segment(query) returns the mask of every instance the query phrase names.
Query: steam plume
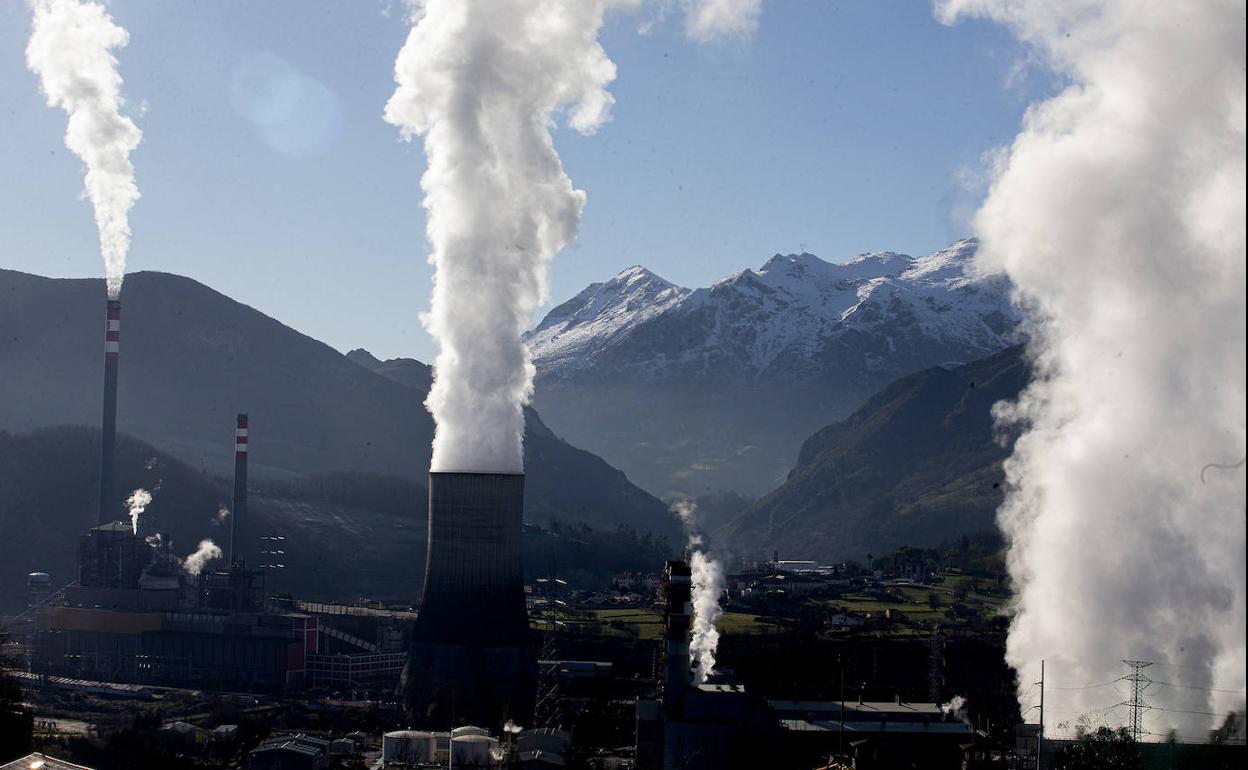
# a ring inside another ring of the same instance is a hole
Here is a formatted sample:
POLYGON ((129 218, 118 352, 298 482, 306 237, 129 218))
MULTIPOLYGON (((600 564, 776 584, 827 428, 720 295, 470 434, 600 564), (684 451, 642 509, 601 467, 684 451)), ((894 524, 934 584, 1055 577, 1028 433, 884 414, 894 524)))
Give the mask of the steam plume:
POLYGON ((413 28, 395 63, 396 90, 386 106, 385 119, 399 128, 404 139, 422 135, 428 167, 422 179, 435 274, 431 308, 422 321, 440 346, 432 389, 426 403, 436 422, 431 471, 522 471, 523 406, 532 393, 533 366, 520 334, 545 298, 550 257, 574 239, 586 193, 573 188, 552 143, 551 130, 556 115, 563 115, 571 128, 588 135, 608 119, 612 98, 606 89, 617 71, 596 39, 607 7, 634 4, 608 0, 427 0, 415 12, 413 28))
POLYGON ((1019 594, 1006 652, 1024 690, 1039 678, 1039 661, 1046 657, 1052 683, 1083 690, 1051 690, 1046 708, 1071 712, 1099 710, 1124 699, 1110 683, 1125 672, 1120 658, 1157 661, 1151 676, 1174 684, 1150 687, 1146 730, 1214 725, 1223 713, 1243 710, 1245 673, 1245 475, 1238 461, 1245 456, 1245 25, 1243 3, 1220 0, 1156 3, 1138 1, 946 0, 937 6, 945 21, 972 14, 1002 21, 1068 84, 1057 96, 1029 108, 1022 130, 996 168, 994 183, 976 221, 984 266, 1007 270, 1033 320, 1034 382, 1016 403, 1000 409, 998 416, 1025 428, 1006 467, 1010 489, 998 519, 1010 542, 1009 566, 1019 594), (1227 467, 1200 476, 1211 463, 1227 467))
POLYGON ((223 554, 222 550, 210 539, 202 539, 194 552, 187 556, 183 563, 184 569, 189 575, 196 576, 201 572, 208 561, 221 558, 223 554))
POLYGON ((152 502, 152 494, 146 490, 140 488, 134 490, 125 502, 127 507, 132 525, 132 531, 137 536, 139 520, 146 508, 152 502))
POLYGON ((61 107, 68 115, 65 145, 85 162, 85 192, 94 208, 109 297, 116 299, 120 291, 131 234, 127 215, 139 196, 129 155, 140 143, 142 133, 120 110, 123 100, 120 94, 122 80, 113 51, 128 44, 128 33, 115 23, 102 4, 80 0, 29 0, 35 16, 26 52, 27 67, 39 77, 48 105, 61 107))
POLYGON ((694 550, 691 556, 693 623, 690 652, 694 667, 694 684, 701 684, 714 671, 719 635, 716 625, 723 613, 720 602, 725 586, 723 570, 720 561, 709 558, 702 550, 694 550))
POLYGON ((696 504, 688 500, 681 500, 673 504, 671 509, 680 519, 687 533, 690 551, 691 585, 691 601, 693 612, 692 633, 690 643, 690 655, 694 670, 694 684, 702 684, 714 670, 719 634, 716 625, 723 613, 720 601, 725 589, 725 579, 722 564, 719 560, 710 558, 703 546, 703 536, 698 532, 696 517, 697 509, 696 504))
POLYGON ((967 711, 967 698, 956 694, 948 703, 941 704, 940 709, 945 716, 950 717, 966 724, 970 724, 969 717, 967 711))

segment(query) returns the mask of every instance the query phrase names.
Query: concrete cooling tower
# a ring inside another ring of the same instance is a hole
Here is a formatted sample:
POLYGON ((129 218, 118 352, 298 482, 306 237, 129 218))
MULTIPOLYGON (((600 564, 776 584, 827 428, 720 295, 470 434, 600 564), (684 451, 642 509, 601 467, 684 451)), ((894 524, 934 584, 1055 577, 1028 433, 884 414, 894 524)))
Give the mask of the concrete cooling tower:
POLYGON ((412 649, 405 678, 405 698, 415 723, 428 728, 470 723, 497 724, 508 718, 526 724, 533 713, 537 677, 536 648, 530 641, 523 586, 521 547, 524 478, 522 474, 474 473, 430 473, 427 564, 422 599, 414 629, 412 649))

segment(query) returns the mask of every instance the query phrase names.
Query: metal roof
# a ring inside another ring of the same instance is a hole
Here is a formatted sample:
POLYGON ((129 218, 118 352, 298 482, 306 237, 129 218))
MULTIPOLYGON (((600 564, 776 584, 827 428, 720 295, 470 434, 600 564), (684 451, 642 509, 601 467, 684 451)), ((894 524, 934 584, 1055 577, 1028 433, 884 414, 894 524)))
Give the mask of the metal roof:
POLYGON ((0 766, 0 770, 93 770, 85 766, 75 764, 49 757, 41 753, 33 753, 0 766))

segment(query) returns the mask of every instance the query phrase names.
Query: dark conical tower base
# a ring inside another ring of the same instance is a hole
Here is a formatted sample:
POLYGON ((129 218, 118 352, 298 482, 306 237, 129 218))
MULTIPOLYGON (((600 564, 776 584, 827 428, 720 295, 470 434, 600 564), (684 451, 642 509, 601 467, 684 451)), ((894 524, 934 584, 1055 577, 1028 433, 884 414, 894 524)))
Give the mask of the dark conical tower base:
POLYGON ((404 697, 414 724, 427 728, 440 728, 469 723, 494 727, 507 719, 529 724, 534 708, 537 674, 536 647, 531 643, 523 589, 521 546, 524 476, 520 474, 430 473, 428 553, 423 595, 404 681, 404 697))

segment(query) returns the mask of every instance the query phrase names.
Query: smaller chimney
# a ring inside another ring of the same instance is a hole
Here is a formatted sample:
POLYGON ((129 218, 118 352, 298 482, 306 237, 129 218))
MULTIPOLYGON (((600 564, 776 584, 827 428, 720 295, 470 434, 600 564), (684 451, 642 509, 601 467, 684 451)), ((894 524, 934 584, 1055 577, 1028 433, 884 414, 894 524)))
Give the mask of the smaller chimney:
POLYGON ((690 650, 690 629, 692 613, 691 596, 692 583, 690 565, 684 561, 668 561, 665 566, 662 584, 665 609, 665 676, 663 702, 668 718, 675 719, 682 715, 686 691, 692 682, 690 650))
POLYGON ((244 562, 243 550, 238 540, 241 533, 239 520, 247 515, 247 469, 249 433, 247 413, 237 414, 235 438, 235 462, 233 504, 231 519, 228 560, 231 565, 244 562))

